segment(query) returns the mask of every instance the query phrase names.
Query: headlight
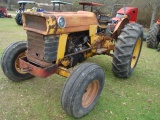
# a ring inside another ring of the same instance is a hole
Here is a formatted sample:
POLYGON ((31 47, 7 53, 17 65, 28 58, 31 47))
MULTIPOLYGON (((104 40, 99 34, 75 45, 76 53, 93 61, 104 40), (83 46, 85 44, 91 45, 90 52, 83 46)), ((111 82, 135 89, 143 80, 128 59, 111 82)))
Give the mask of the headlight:
POLYGON ((57 22, 60 28, 64 28, 66 26, 66 22, 64 18, 61 16, 59 16, 57 22))

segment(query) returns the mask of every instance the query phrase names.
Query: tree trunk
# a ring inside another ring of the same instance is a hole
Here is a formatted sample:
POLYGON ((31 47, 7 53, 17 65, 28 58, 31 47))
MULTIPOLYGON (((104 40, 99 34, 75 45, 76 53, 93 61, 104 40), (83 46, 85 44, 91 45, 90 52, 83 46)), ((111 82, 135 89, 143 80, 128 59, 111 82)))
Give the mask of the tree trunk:
POLYGON ((11 10, 11 0, 7 0, 7 10, 11 10))
POLYGON ((155 0, 153 6, 152 7, 153 11, 152 12, 152 16, 151 20, 150 27, 151 28, 153 24, 157 21, 158 9, 159 4, 159 0, 155 0))

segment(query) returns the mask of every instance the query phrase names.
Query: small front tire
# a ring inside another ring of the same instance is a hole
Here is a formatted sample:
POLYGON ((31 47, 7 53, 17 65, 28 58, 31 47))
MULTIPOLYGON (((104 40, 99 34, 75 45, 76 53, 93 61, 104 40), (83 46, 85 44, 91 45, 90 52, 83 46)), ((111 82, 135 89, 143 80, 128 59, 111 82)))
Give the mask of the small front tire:
POLYGON ((101 94, 104 84, 104 80, 105 76, 103 71, 101 67, 97 66, 96 64, 90 63, 84 63, 80 65, 71 73, 71 74, 67 80, 63 88, 61 96, 61 105, 64 110, 70 115, 76 118, 79 118, 87 114, 92 110, 101 94))
POLYGON ((26 42, 22 41, 18 42, 16 42, 9 45, 5 50, 2 55, 1 62, 1 66, 4 73, 10 80, 18 82, 29 79, 34 77, 34 76, 28 73, 21 71, 21 69, 19 67, 19 58, 25 56, 25 52, 27 48, 26 46, 26 42))

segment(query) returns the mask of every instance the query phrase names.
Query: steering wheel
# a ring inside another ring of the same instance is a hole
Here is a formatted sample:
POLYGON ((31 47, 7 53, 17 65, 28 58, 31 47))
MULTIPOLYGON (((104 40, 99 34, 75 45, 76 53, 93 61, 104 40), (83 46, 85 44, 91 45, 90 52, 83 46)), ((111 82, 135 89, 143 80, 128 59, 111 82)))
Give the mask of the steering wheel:
POLYGON ((93 11, 94 15, 95 14, 98 21, 100 20, 102 14, 101 13, 98 9, 94 8, 93 11))
POLYGON ((105 24, 112 23, 112 22, 111 18, 107 15, 103 14, 98 10, 96 8, 92 9, 94 10, 93 13, 95 13, 97 19, 100 25, 101 24, 105 24), (102 22, 103 21, 105 22, 102 22))

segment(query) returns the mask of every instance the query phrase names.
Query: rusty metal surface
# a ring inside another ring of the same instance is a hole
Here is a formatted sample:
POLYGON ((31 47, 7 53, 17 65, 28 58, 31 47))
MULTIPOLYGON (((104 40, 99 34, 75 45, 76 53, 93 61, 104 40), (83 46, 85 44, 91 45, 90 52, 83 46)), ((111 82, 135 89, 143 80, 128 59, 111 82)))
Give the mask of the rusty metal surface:
POLYGON ((43 67, 47 67, 52 65, 52 63, 48 63, 41 60, 37 59, 33 57, 29 54, 27 56, 28 60, 34 63, 43 67))
POLYGON ((113 39, 111 37, 107 36, 105 35, 107 34, 102 33, 98 33, 93 37, 92 50, 93 53, 98 54, 104 54, 111 55, 110 52, 113 51, 114 51, 114 45, 115 47, 113 39), (93 51, 94 49, 96 51, 94 52, 93 51))
POLYGON ((119 21, 115 28, 113 32, 112 37, 117 40, 118 37, 121 32, 121 31, 128 22, 129 24, 129 19, 128 18, 124 18, 120 21, 119 21))
POLYGON ((91 12, 85 11, 79 11, 77 12, 48 12, 44 13, 32 12, 27 12, 23 13, 23 17, 22 17, 24 22, 23 27, 26 30, 31 31, 45 35, 54 34, 61 34, 75 32, 87 30, 89 30, 89 26, 92 25, 98 25, 98 23, 95 14, 91 12), (57 22, 57 20, 59 16, 63 16, 66 22, 66 27, 62 29, 58 27, 57 22))
POLYGON ((27 45, 27 56, 29 54, 30 55, 37 59, 42 60, 43 60, 44 54, 44 42, 45 42, 43 38, 43 35, 32 32, 27 31, 27 42, 28 40, 27 45))
POLYGON ((53 64, 52 66, 44 68, 40 67, 30 63, 29 60, 28 62, 26 57, 21 58, 19 59, 20 67, 23 71, 27 72, 35 76, 44 78, 49 76, 55 73, 56 73, 58 66, 59 65, 53 64))
POLYGON ((24 21, 26 22, 24 22, 27 27, 34 29, 38 32, 40 32, 45 33, 43 32, 47 30, 46 21, 46 19, 40 16, 28 15, 27 16, 26 14, 25 19, 24 21))
POLYGON ((52 65, 53 60, 54 61, 56 61, 57 54, 58 40, 59 39, 53 39, 58 37, 59 38, 58 36, 46 36, 33 32, 27 31, 27 48, 26 55, 28 59, 29 60, 36 64, 37 64, 43 67, 47 67, 51 65, 52 65), (50 62, 48 58, 50 58, 52 57, 51 61, 50 62))

